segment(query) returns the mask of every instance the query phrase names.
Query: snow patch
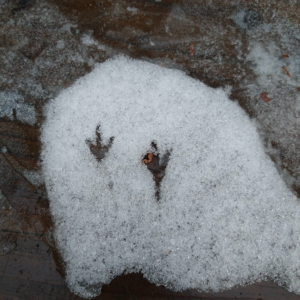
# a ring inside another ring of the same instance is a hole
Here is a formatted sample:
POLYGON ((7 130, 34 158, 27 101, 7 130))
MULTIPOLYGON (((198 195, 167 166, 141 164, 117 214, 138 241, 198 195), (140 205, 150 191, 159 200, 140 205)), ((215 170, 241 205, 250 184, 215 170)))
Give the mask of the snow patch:
POLYGON ((22 122, 27 123, 33 126, 36 122, 36 115, 34 107, 24 102, 24 100, 23 96, 19 95, 18 93, 10 92, 0 92, 0 102, 1 106, 0 113, 0 117, 8 116, 12 121, 14 118, 14 110, 16 119, 22 122))
POLYGON ((58 40, 56 46, 57 49, 63 49, 65 47, 65 43, 64 40, 58 40))
POLYGON ((81 38, 82 43, 87 46, 89 46, 93 45, 98 46, 96 47, 100 50, 106 51, 104 50, 106 49, 104 45, 102 45, 96 40, 89 35, 88 34, 84 34, 81 38))
POLYGON ((132 12, 130 13, 135 14, 139 11, 138 10, 136 7, 127 7, 127 11, 132 12))
POLYGON ((47 108, 47 117, 42 134, 43 149, 42 156, 45 179, 55 224, 55 235, 58 247, 66 263, 67 283, 72 291, 86 298, 92 297, 100 293, 102 285, 108 283, 116 276, 124 272, 141 271, 149 281, 179 290, 192 288, 205 291, 218 291, 264 279, 270 278, 292 291, 300 293, 299 221, 299 204, 296 197, 289 191, 264 151, 254 125, 236 103, 229 100, 222 89, 212 89, 178 71, 123 57, 118 57, 97 66, 94 71, 79 80, 71 87, 62 92, 47 108), (168 151, 171 153, 165 175, 160 186, 160 199, 155 198, 155 184, 152 175, 141 160, 153 141, 157 144, 157 151, 161 156, 168 151), (97 144, 96 135, 101 135, 101 144, 107 145, 112 141, 105 156, 99 163, 89 148, 89 143, 97 144))

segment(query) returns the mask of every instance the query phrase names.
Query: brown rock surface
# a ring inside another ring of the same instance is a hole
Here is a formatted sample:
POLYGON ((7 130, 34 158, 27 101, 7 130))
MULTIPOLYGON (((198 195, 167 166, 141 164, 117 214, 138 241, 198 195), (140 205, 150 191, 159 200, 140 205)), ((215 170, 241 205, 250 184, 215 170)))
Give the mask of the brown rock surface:
MULTIPOLYGON (((101 62, 115 54, 123 53, 132 57, 147 60, 166 67, 179 69, 213 87, 231 87, 230 98, 236 100, 257 123, 260 134, 265 143, 267 153, 271 156, 284 180, 300 196, 300 107, 297 103, 299 91, 284 79, 271 78, 271 85, 261 82, 252 61, 248 57, 253 44, 258 42, 266 48, 273 43, 284 54, 289 53, 289 59, 298 55, 299 39, 296 34, 300 23, 298 2, 274 0, 257 3, 253 1, 219 1, 175 0, 147 1, 51 0, 51 4, 27 0, 21 1, 6 1, 0 4, 0 106, 0 174, 0 300, 15 299, 80 299, 69 292, 61 276, 63 269, 52 238, 53 227, 49 213, 49 205, 39 165, 40 144, 39 139, 44 104, 77 79, 91 70, 95 63, 101 62), (33 106, 36 117, 31 125, 21 122, 24 105, 33 106), (265 104, 259 96, 261 92, 266 92, 271 100, 265 104), (238 23, 234 16, 241 12, 245 15, 238 23), (263 23, 270 27, 268 32, 259 29, 263 23), (9 102, 3 98, 14 99, 15 95, 23 99, 9 102), (57 262, 56 266, 53 259, 53 252, 57 262)), ((119 276, 110 285, 103 287, 102 295, 96 299, 125 299, 135 297, 141 299, 191 298, 204 299, 300 299, 297 295, 288 292, 272 283, 262 283, 217 294, 206 294, 193 291, 174 293, 162 287, 156 287, 144 280, 140 274, 119 276)), ((286 65, 292 77, 298 78, 295 69, 290 68, 285 62, 281 65, 286 65)))

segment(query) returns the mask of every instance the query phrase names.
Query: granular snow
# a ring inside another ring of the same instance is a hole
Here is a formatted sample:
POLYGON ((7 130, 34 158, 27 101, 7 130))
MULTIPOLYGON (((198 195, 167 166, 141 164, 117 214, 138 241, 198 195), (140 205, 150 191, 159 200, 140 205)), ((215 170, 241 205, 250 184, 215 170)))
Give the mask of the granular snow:
POLYGON ((163 68, 146 62, 133 60, 125 57, 119 57, 99 65, 89 74, 64 91, 48 105, 46 111, 47 119, 43 127, 42 139, 43 145, 43 169, 55 224, 55 234, 58 247, 66 264, 66 280, 71 290, 80 296, 88 298, 100 293, 102 285, 108 283, 116 276, 123 273, 141 271, 148 280, 175 290, 180 290, 193 288, 205 291, 218 291, 264 279, 271 279, 295 292, 300 294, 299 217, 299 203, 278 174, 275 167, 265 153, 254 125, 236 103, 229 100, 223 90, 210 88, 179 71, 163 68), (161 156, 169 150, 171 154, 165 175, 160 186, 160 198, 158 202, 155 196, 155 185, 152 175, 141 161, 146 152, 150 150, 152 141, 157 145, 157 151, 161 156), (113 136, 113 141, 104 158, 99 163, 91 152, 86 141, 96 141, 95 128, 99 128, 103 144, 107 145, 113 136))

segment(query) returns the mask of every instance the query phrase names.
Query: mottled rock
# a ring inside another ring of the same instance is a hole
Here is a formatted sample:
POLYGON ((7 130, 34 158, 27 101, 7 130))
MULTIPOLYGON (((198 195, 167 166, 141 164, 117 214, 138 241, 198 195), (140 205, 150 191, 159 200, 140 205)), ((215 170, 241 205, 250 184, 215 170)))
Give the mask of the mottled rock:
MULTIPOLYGON (((31 105, 37 115, 31 123, 26 123, 12 104, 9 115, 0 119, 1 176, 0 217, 1 236, 0 245, 0 269, 3 273, 0 283, 1 295, 18 299, 37 297, 45 299, 80 299, 68 292, 56 270, 52 257, 52 251, 40 239, 44 239, 55 250, 51 235, 52 224, 49 215, 47 197, 39 171, 39 129, 43 122, 43 105, 75 80, 89 72, 97 62, 101 62, 114 55, 120 53, 159 64, 165 67, 179 69, 213 87, 225 87, 232 100, 238 101, 256 123, 267 152, 271 157, 288 185, 300 196, 300 140, 299 133, 300 115, 299 92, 294 84, 299 79, 299 1, 282 1, 278 0, 264 1, 219 1, 177 0, 119 1, 52 0, 48 3, 44 1, 21 0, 17 1, 2 1, 0 5, 0 66, 0 95, 16 93, 22 97, 26 105, 31 105), (291 76, 291 81, 273 70, 264 73, 264 81, 258 68, 266 59, 279 65, 279 72, 283 72, 280 66, 285 65, 291 76), (251 52, 258 44, 265 55, 260 62, 251 52), (261 92, 266 92, 270 100, 267 104, 260 97, 261 92), (37 269, 44 277, 35 276, 30 279, 30 275, 37 269), (25 270, 20 267, 20 263, 25 265, 25 270), (289 53, 289 57, 281 56, 289 53)), ((135 295, 140 298, 149 295, 163 298, 174 297, 256 298, 271 299, 299 299, 297 295, 290 294, 272 284, 263 283, 246 288, 213 295, 200 294, 193 291, 178 294, 150 284, 140 274, 118 277, 108 286, 103 288, 100 298, 121 296, 128 299, 135 295)), ((59 264, 56 269, 63 274, 63 265, 59 264)), ((58 254, 55 261, 59 262, 58 254)))

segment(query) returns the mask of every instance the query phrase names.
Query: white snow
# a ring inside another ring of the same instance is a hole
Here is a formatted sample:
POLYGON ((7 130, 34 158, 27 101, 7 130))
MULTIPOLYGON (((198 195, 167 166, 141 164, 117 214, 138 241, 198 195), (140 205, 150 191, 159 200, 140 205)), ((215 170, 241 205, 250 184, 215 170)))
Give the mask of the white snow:
POLYGON ((210 88, 178 71, 123 57, 118 57, 97 66, 94 71, 79 80, 71 87, 67 89, 48 105, 42 134, 43 150, 42 154, 43 168, 56 228, 55 233, 58 246, 66 263, 68 285, 72 291, 86 298, 99 294, 102 286, 123 272, 141 271, 149 281, 177 290, 192 288, 207 291, 217 291, 269 278, 295 292, 300 294, 299 217, 299 203, 283 182, 269 158, 265 154, 254 125, 236 103, 229 100, 223 90, 210 88), (156 143, 160 154, 171 151, 170 159, 161 187, 161 198, 158 202, 155 195, 155 186, 152 175, 140 160, 150 147, 152 140, 156 143), (96 138, 95 131, 99 124, 104 145, 114 136, 112 145, 102 162, 97 162, 85 141, 96 138))

